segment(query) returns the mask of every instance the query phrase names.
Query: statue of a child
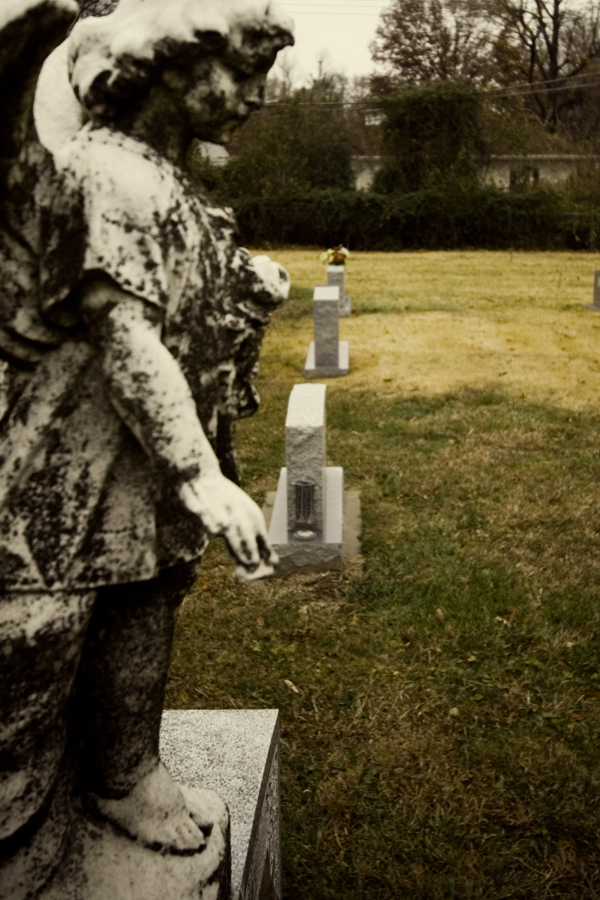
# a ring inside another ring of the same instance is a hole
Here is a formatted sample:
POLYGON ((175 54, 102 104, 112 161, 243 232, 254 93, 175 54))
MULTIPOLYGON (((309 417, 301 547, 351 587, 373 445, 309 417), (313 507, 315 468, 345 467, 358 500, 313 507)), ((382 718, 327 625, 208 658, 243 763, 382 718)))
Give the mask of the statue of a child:
MULTIPOLYGON (((0 761, 0 884, 0 897, 24 897, 42 883, 59 857, 68 830, 70 797, 75 791, 90 814, 107 819, 135 840, 166 853, 195 853, 205 845, 206 811, 184 797, 158 759, 158 736, 176 609, 192 583, 209 535, 223 535, 243 577, 269 575, 275 562, 260 510, 238 486, 232 442, 233 421, 257 408, 252 385, 261 337, 271 311, 287 294, 290 279, 282 268, 265 257, 255 259, 235 245, 233 218, 187 179, 184 162, 192 138, 222 143, 263 101, 266 75, 279 49, 292 42, 289 21, 267 0, 123 0, 111 15, 79 19, 68 38, 69 83, 90 121, 49 157, 32 138, 8 177, 8 198, 0 229, 0 355, 10 363, 10 401, 0 434, 1 684, 0 761), (16 270, 29 272, 23 291, 14 287, 16 270)), ((67 0, 17 0, 24 7, 66 4, 67 0)))

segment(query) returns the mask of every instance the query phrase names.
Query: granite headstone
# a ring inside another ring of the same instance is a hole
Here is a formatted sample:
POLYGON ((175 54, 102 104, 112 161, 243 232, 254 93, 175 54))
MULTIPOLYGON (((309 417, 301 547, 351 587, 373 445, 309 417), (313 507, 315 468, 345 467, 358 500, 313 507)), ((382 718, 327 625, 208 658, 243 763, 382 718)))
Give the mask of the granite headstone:
POLYGON ((269 538, 279 556, 277 575, 300 571, 320 571, 343 568, 344 482, 343 469, 339 467, 328 467, 326 460, 326 386, 321 384, 304 384, 295 386, 291 392, 286 419, 286 465, 281 471, 269 531, 269 538))
POLYGON ((345 294, 345 265, 328 265, 327 270, 328 286, 334 286, 339 288, 339 317, 349 317, 352 312, 352 304, 351 297, 345 294))
POLYGON ((314 340, 310 343, 305 364, 304 374, 306 378, 319 377, 337 377, 347 375, 349 371, 349 342, 339 340, 339 305, 340 291, 338 286, 316 286, 313 293, 314 340))
POLYGON ((588 304, 588 308, 600 312, 600 270, 596 270, 594 273, 593 298, 592 304, 588 304))

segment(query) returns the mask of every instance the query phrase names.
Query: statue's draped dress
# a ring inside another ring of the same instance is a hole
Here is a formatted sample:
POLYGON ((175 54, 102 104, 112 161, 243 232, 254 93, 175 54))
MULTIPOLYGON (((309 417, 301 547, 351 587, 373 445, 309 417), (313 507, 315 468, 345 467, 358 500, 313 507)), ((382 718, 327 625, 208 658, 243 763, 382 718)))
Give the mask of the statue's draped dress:
POLYGON ((180 366, 192 390, 201 423, 220 460, 225 475, 237 479, 231 431, 236 417, 252 413, 258 404, 251 382, 256 372, 260 341, 274 301, 251 266, 249 254, 234 243, 234 223, 229 211, 217 207, 182 172, 143 143, 111 130, 86 126, 60 152, 40 213, 40 293, 20 327, 20 340, 39 348, 38 333, 53 335, 27 385, 15 394, 0 430, 0 587, 4 590, 56 590, 88 588, 154 578, 163 568, 201 557, 207 537, 198 519, 185 512, 160 469, 116 411, 78 309, 78 288, 90 273, 104 273, 125 291, 158 309, 163 318, 162 340, 180 366))

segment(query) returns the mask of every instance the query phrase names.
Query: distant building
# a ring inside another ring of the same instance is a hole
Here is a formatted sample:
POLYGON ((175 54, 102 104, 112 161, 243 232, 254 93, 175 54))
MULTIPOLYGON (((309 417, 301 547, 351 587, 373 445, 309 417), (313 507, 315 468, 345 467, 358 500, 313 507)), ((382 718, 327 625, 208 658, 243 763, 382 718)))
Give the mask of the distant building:
MULTIPOLYGON (((518 155, 492 155, 480 171, 481 182, 485 185, 493 185, 504 190, 518 190, 540 186, 559 186, 565 184, 570 177, 579 174, 582 169, 591 163, 600 166, 600 156, 580 154, 546 154, 518 155)), ((375 174, 386 162, 386 156, 353 156, 352 165, 355 181, 355 188, 359 190, 369 190, 372 186, 375 174)))
POLYGON ((207 142, 196 141, 196 148, 200 155, 216 166, 223 166, 230 159, 230 154, 224 146, 207 142))
POLYGON ((369 109, 364 111, 364 124, 368 127, 376 127, 382 125, 385 120, 385 113, 379 109, 369 109))
POLYGON ((577 154, 535 154, 531 155, 492 155, 482 172, 482 182, 486 185, 493 185, 506 190, 517 190, 529 187, 544 186, 559 186, 565 184, 571 176, 575 176, 586 166, 592 163, 597 165, 600 161, 600 156, 577 154))
POLYGON ((370 190, 376 173, 383 166, 386 161, 386 157, 382 156, 352 156, 352 166, 355 182, 355 188, 358 190, 370 190))

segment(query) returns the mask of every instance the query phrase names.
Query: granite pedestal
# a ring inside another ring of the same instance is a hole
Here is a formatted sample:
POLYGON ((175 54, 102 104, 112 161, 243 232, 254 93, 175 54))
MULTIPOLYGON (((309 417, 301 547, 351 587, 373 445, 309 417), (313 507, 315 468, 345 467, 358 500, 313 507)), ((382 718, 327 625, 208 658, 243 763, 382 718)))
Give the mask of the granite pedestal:
POLYGON ((228 807, 230 848, 215 876, 213 872, 229 835, 214 827, 202 852, 187 856, 155 852, 128 838, 110 824, 91 820, 82 813, 78 814, 70 849, 52 882, 36 896, 36 900, 282 900, 280 823, 279 752, 278 710, 188 710, 163 712, 160 740, 161 759, 184 792, 214 791, 228 807))
MULTIPOLYGON (((180 784, 183 794, 190 800, 199 802, 214 824, 206 839, 206 845, 200 853, 184 854, 158 852, 131 838, 109 822, 90 818, 81 807, 73 809, 72 824, 66 847, 56 848, 61 861, 50 881, 34 894, 21 892, 18 882, 13 882, 19 896, 40 900, 232 900, 228 813, 225 804, 213 793, 180 784)), ((0 883, 0 897, 13 900, 15 893, 4 893, 0 883)), ((195 783, 205 789, 208 785, 201 777, 195 783)), ((253 900, 260 894, 247 894, 253 900)))
POLYGON ((335 265, 327 265, 328 286, 338 286, 340 291, 338 307, 340 317, 350 317, 352 310, 352 304, 351 297, 345 294, 345 266, 335 265))
POLYGON ((306 360, 304 372, 305 377, 336 377, 348 374, 349 370, 349 342, 339 341, 339 302, 340 292, 338 286, 319 286, 314 289, 314 341, 310 343, 306 360))
MULTIPOLYGON (((161 733, 161 757, 174 778, 181 784, 212 789, 224 800, 229 809, 231 842, 231 900, 282 900, 280 813, 280 786, 279 715, 277 710, 168 710, 163 713, 161 733)), ((166 896, 163 900, 181 900, 166 896)))
POLYGON ((269 538, 280 558, 277 574, 304 571, 319 571, 343 568, 344 479, 342 468, 326 466, 326 432, 325 385, 305 384, 295 386, 290 396, 286 424, 286 466, 281 471, 269 529, 269 538))
MULTIPOLYGON (((350 567, 362 570, 364 562, 361 552, 361 543, 360 539, 362 527, 361 496, 359 491, 350 489, 344 490, 343 501, 343 530, 342 557, 344 569, 350 567)), ((277 495, 277 491, 267 491, 265 498, 265 502, 262 509, 268 529, 272 521, 274 507, 277 495)), ((316 570, 309 565, 305 570, 298 567, 292 571, 309 573, 316 570)))
POLYGON ((586 306, 591 309, 600 312, 600 271, 596 270, 594 274, 593 303, 586 306))

